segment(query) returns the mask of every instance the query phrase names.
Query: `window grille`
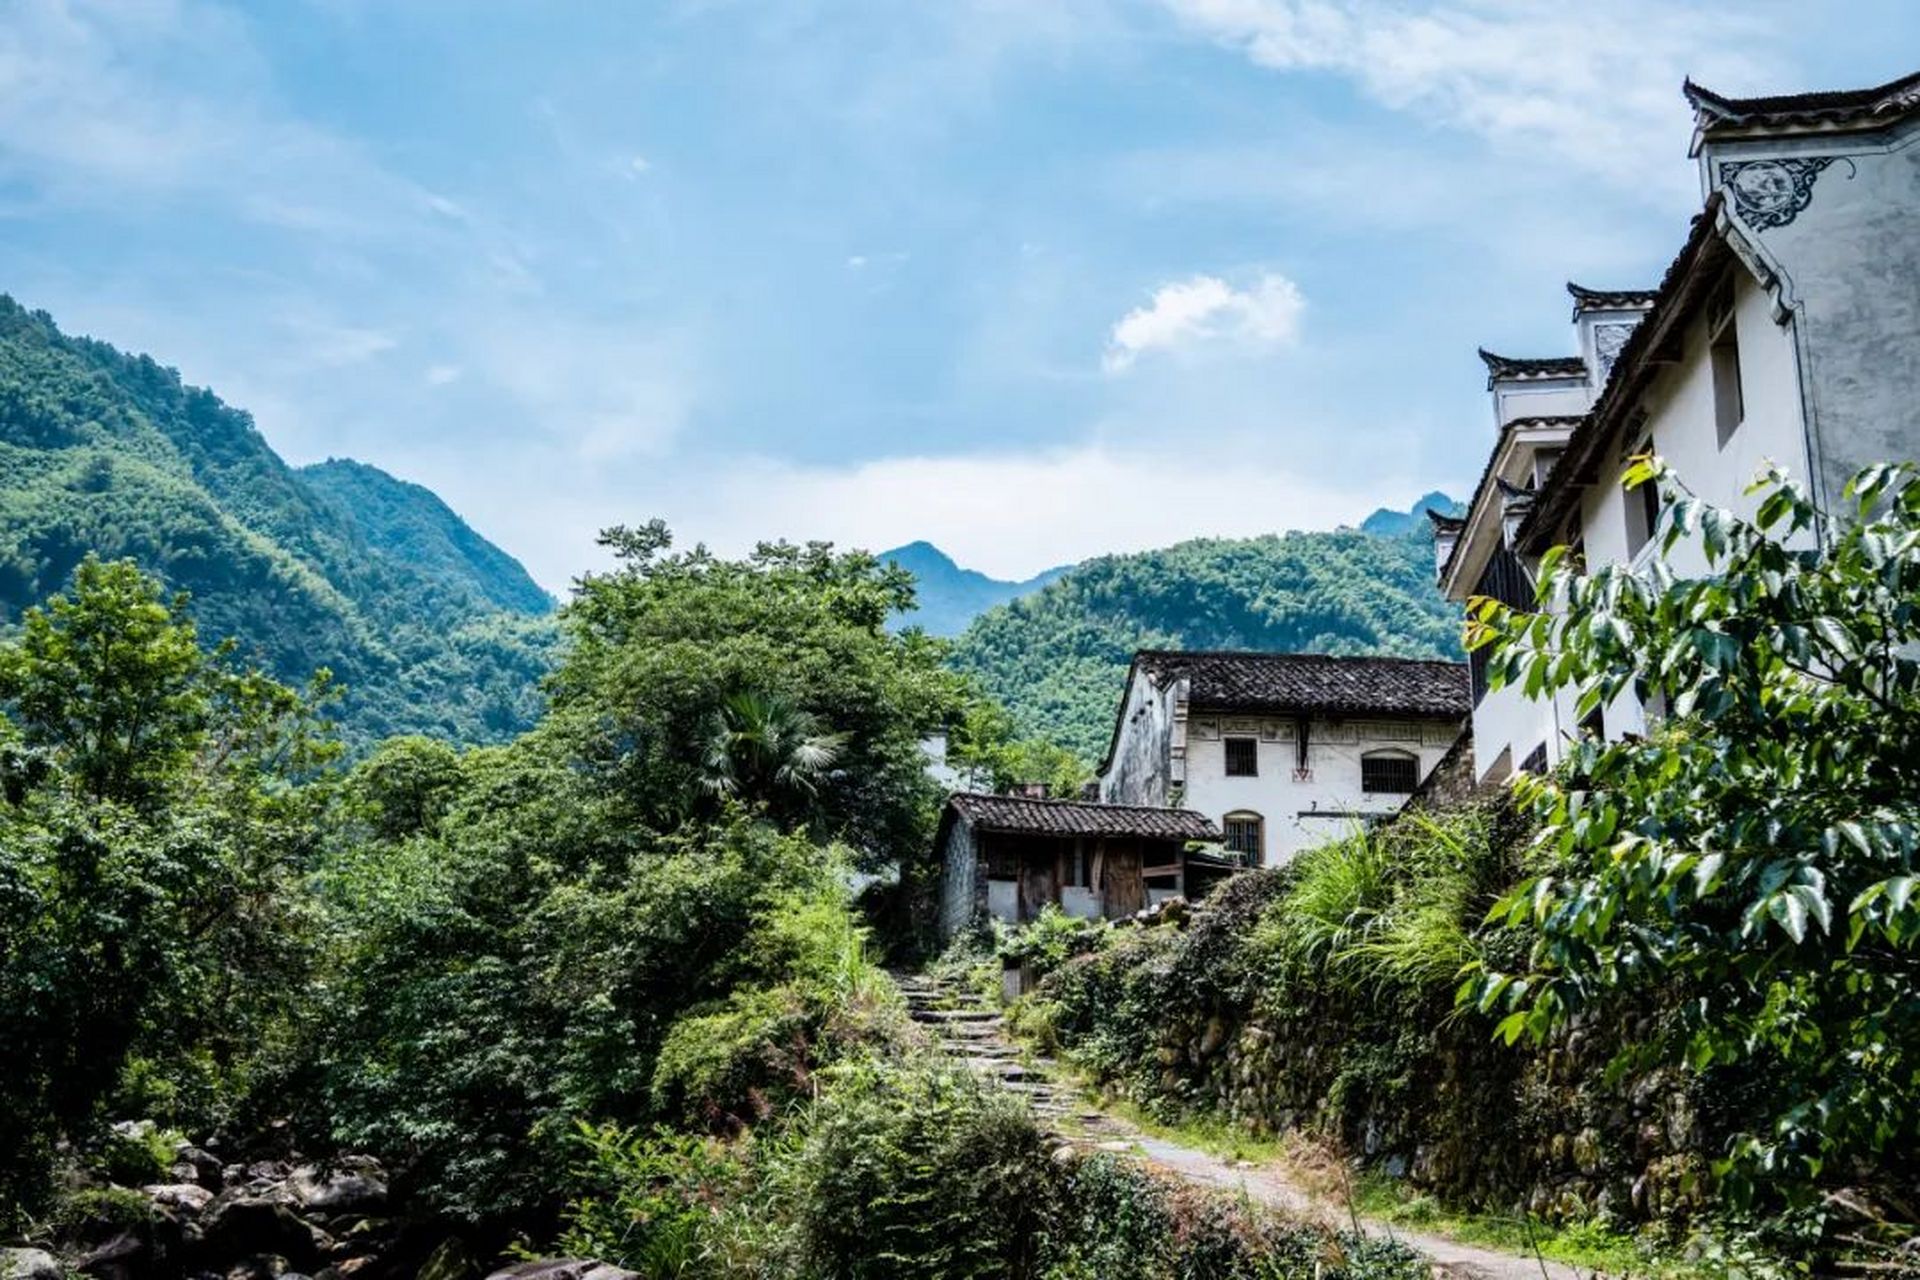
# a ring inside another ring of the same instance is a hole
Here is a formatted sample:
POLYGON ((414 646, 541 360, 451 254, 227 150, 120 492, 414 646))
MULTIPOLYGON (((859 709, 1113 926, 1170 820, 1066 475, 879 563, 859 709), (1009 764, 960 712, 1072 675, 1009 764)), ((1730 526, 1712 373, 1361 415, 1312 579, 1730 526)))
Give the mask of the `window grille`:
POLYGON ((1362 760, 1362 788, 1364 792, 1377 793, 1409 794, 1416 788, 1418 781, 1418 762, 1415 757, 1397 754, 1367 755, 1362 760))
POLYGON ((1257 776, 1258 743, 1254 738, 1228 738, 1224 740, 1225 750, 1225 771, 1228 776, 1257 776))
POLYGON ((1222 822, 1225 848, 1229 851, 1239 855, 1250 864, 1257 865, 1261 860, 1263 844, 1263 820, 1258 814, 1233 814, 1224 818, 1222 822))

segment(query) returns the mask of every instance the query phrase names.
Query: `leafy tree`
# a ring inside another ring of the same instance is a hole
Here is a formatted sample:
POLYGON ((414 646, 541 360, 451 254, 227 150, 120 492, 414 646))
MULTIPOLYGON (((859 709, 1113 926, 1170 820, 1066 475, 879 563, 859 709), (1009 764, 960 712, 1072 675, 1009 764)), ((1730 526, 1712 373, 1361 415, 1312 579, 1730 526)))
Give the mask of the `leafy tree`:
POLYGON ((764 544, 743 560, 724 560, 701 548, 674 555, 669 532, 657 522, 640 529, 612 529, 603 540, 620 558, 616 571, 586 576, 563 616, 571 637, 568 657, 550 686, 554 709, 549 731, 558 735, 622 797, 634 823, 668 831, 709 804, 716 719, 731 716, 741 736, 729 738, 730 768, 762 771, 764 783, 789 791, 782 818, 849 842, 873 862, 925 855, 938 793, 926 776, 922 740, 960 714, 964 684, 942 666, 942 644, 916 632, 889 634, 884 621, 911 600, 910 577, 860 552, 836 553, 827 545, 764 544), (766 718, 755 730, 728 701, 748 689, 789 721, 784 739, 836 736, 838 751, 830 771, 821 772, 816 742, 810 794, 803 798, 776 779, 766 718), (811 725, 791 723, 802 712, 811 725))
POLYGON ((0 1209, 30 1208, 45 1191, 51 1149, 63 1138, 85 1143, 117 1089, 144 1089, 141 1105, 207 1114, 221 1088, 271 1036, 304 978, 304 938, 292 892, 318 842, 325 792, 304 784, 332 753, 320 707, 325 681, 305 695, 201 653, 180 606, 129 564, 87 560, 73 592, 28 615, 18 640, 0 648, 0 704, 12 721, 0 736, 8 785, 0 809, 0 1061, 7 1063, 0 1107, 0 1209))
POLYGON ((107 563, 89 555, 76 570, 73 591, 25 614, 22 638, 0 658, 0 696, 10 704, 28 745, 47 749, 91 798, 129 804, 147 803, 186 764, 203 740, 208 706, 202 678, 207 665, 184 614, 185 598, 169 598, 130 561, 107 563))
POLYGON ((1475 601, 1472 642, 1489 648, 1491 680, 1543 696, 1573 690, 1582 715, 1629 693, 1666 714, 1644 737, 1578 742, 1557 775, 1521 780, 1518 794, 1543 822, 1536 846, 1540 873, 1515 889, 1498 909, 1509 923, 1536 931, 1529 972, 1485 972, 1462 991, 1485 1009, 1508 1008, 1503 1035, 1541 1037, 1619 994, 1660 993, 1667 1010, 1647 1053, 1699 1069, 1739 1068, 1765 1093, 1724 1168, 1733 1191, 1799 1191, 1857 1174, 1866 1162, 1908 1161, 1920 1128, 1920 668, 1920 485, 1911 466, 1870 467, 1844 490, 1851 511, 1823 514, 1775 469, 1754 486, 1766 495, 1752 521, 1699 501, 1649 457, 1631 467, 1627 482, 1663 486, 1663 552, 1686 540, 1704 554, 1709 572, 1682 578, 1662 559, 1637 573, 1616 564, 1588 574, 1560 550, 1546 559, 1538 614, 1475 601))

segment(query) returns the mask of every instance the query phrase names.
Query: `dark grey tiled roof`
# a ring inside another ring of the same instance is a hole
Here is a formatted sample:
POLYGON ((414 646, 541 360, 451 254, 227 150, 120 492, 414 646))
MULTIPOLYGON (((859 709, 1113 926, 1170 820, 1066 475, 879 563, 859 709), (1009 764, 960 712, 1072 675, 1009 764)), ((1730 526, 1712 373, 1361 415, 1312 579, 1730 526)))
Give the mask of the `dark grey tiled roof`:
POLYGON ((1464 718, 1471 709, 1468 669, 1465 663, 1383 657, 1363 657, 1223 651, 1142 651, 1135 656, 1135 666, 1160 678, 1184 674, 1189 678, 1188 704, 1232 710, 1352 715, 1383 714, 1464 718))
POLYGON ((1579 356, 1564 357, 1520 358, 1502 356, 1480 347, 1478 353, 1487 366, 1490 388, 1494 380, 1514 379, 1578 378, 1586 375, 1585 361, 1579 356))
POLYGON ((1656 290, 1599 290, 1587 288, 1570 281, 1565 286, 1574 301, 1576 315, 1583 310, 1616 310, 1643 309, 1651 305, 1656 296, 1656 290))
POLYGON ((1189 810, 1015 797, 962 792, 950 796, 949 806, 976 829, 1017 834, 1134 837, 1174 840, 1218 840, 1219 832, 1205 815, 1189 810))
POLYGON ((1781 126, 1801 124, 1833 125, 1896 118, 1920 107, 1920 71, 1878 86, 1863 89, 1743 98, 1727 97, 1687 80, 1682 87, 1684 95, 1695 110, 1702 128, 1710 132, 1715 126, 1781 126))

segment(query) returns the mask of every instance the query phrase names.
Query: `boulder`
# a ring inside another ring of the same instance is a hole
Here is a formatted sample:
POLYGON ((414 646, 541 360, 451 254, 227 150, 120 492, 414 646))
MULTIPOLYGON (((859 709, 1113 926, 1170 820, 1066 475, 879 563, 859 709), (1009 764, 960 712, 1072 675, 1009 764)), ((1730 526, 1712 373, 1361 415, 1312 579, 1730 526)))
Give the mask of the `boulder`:
POLYGON ((270 1256, 286 1257, 291 1266, 307 1270, 333 1242, 297 1217, 285 1204, 273 1199, 238 1196, 230 1198, 223 1196, 207 1209, 201 1221, 203 1253, 213 1259, 226 1260, 270 1256))
POLYGON ((133 1280, 147 1273, 148 1243, 131 1231, 123 1231, 84 1255, 76 1264, 76 1269, 85 1274, 105 1280, 133 1280))
POLYGON ((546 1259, 523 1263, 492 1273, 486 1280, 642 1280, 637 1273, 597 1261, 576 1259, 546 1259))
POLYGON ((176 1177, 183 1181, 190 1180, 211 1191, 220 1191, 224 1184, 224 1170, 219 1158, 203 1148, 188 1145, 180 1148, 176 1154, 176 1177), (183 1178, 177 1171, 183 1167, 189 1168, 193 1171, 183 1178))
POLYGON ((195 1183, 176 1183, 144 1186, 140 1191, 159 1207, 173 1212, 184 1220, 197 1217, 214 1199, 214 1193, 195 1183))
POLYGON ((329 1170, 313 1165, 303 1165, 293 1172, 289 1185, 295 1200, 304 1209, 325 1214, 363 1215, 384 1209, 387 1198, 387 1188, 379 1166, 370 1160, 363 1160, 329 1170))
POLYGON ((42 1250, 31 1248, 0 1248, 0 1280, 64 1280, 65 1270, 54 1256, 42 1250))

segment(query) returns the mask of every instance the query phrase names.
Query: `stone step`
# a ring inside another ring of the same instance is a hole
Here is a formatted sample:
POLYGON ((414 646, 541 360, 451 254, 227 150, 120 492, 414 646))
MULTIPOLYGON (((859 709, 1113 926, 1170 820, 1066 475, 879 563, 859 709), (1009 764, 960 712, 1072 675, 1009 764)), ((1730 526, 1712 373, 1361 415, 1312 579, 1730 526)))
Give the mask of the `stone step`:
POLYGON ((997 1022, 1001 1019, 995 1011, 984 1009, 973 1010, 955 1009, 922 1009, 910 1011, 913 1018, 918 1021, 929 1022, 997 1022))

